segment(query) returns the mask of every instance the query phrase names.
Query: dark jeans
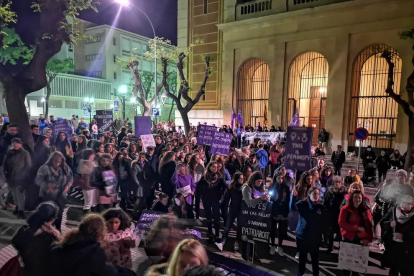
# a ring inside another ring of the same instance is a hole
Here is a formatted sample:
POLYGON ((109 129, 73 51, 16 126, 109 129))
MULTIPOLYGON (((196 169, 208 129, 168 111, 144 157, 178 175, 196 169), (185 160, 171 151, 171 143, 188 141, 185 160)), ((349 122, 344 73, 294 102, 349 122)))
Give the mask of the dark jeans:
MULTIPOLYGON (((226 227, 224 233, 223 231, 222 240, 223 245, 226 241, 229 233, 232 227, 234 222, 238 216, 240 212, 240 210, 234 210, 230 209, 230 210, 227 217, 226 227)), ((239 231, 237 231, 237 239, 239 239, 239 231)))
POLYGON ((336 175, 341 176, 341 172, 342 166, 334 166, 334 175, 336 175))
POLYGON ((332 250, 333 249, 334 239, 334 235, 335 233, 337 238, 341 236, 340 229, 338 223, 335 224, 337 225, 329 224, 328 223, 327 235, 328 249, 332 250))
POLYGON ((123 210, 124 209, 126 208, 126 204, 128 200, 129 193, 128 186, 129 179, 127 178, 128 179, 123 179, 119 180, 118 184, 120 188, 120 195, 121 199, 120 202, 120 206, 123 210))
POLYGON ((189 219, 194 219, 193 206, 192 204, 188 204, 186 201, 186 205, 187 217, 189 219))
POLYGON ((387 170, 382 170, 378 169, 379 181, 380 182, 381 182, 385 180, 386 180, 386 178, 388 170, 386 169, 387 170))
POLYGON ((296 239, 299 251, 299 273, 300 275, 304 275, 306 269, 306 265, 307 255, 309 253, 311 257, 313 275, 315 276, 319 276, 319 243, 315 242, 311 242, 298 238, 296 239))
POLYGON ((219 202, 210 202, 206 201, 205 203, 203 200, 203 204, 207 220, 208 232, 211 237, 213 234, 213 224, 214 224, 215 232, 215 236, 219 238, 220 218, 220 206, 219 202), (214 219, 214 223, 213 222, 214 219))
POLYGON ((221 217, 223 218, 224 224, 225 226, 227 222, 228 214, 229 204, 230 200, 224 200, 220 203, 221 217))
POLYGON ((271 245, 273 246, 275 245, 276 231, 277 229, 278 235, 278 246, 282 246, 283 242, 283 241, 286 237, 287 236, 288 220, 277 220, 273 218, 272 221, 272 226, 270 234, 271 241, 271 245))

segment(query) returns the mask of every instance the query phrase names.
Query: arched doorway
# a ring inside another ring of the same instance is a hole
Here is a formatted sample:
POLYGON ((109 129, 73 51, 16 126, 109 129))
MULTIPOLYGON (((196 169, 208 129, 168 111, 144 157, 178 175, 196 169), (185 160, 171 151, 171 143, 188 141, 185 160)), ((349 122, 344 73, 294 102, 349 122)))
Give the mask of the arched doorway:
POLYGON ((298 109, 299 117, 299 124, 314 128, 313 129, 313 144, 316 145, 318 141, 317 137, 320 130, 325 127, 325 116, 329 66, 327 60, 322 54, 315 52, 305 52, 296 57, 291 64, 289 70, 288 103, 288 113, 287 122, 289 122, 293 115, 296 109, 298 109))
POLYGON ((376 148, 378 153, 381 149, 385 149, 390 153, 395 146, 395 138, 397 122, 398 108, 398 104, 385 92, 387 84, 388 65, 385 59, 381 58, 381 54, 386 50, 391 52, 394 65, 394 92, 400 94, 401 75, 402 61, 397 51, 392 47, 382 44, 376 44, 368 47, 361 51, 355 60, 353 66, 353 71, 351 93, 351 117, 349 129, 349 151, 353 151, 358 145, 352 135, 356 127, 365 127, 370 133, 369 137, 362 146, 366 146, 370 145, 374 148, 376 148))
POLYGON ((252 58, 242 64, 238 72, 238 83, 236 95, 236 113, 239 108, 242 112, 243 123, 246 125, 256 126, 259 122, 263 125, 264 116, 265 110, 268 106, 269 92, 269 80, 270 76, 269 67, 265 61, 257 58, 252 58))

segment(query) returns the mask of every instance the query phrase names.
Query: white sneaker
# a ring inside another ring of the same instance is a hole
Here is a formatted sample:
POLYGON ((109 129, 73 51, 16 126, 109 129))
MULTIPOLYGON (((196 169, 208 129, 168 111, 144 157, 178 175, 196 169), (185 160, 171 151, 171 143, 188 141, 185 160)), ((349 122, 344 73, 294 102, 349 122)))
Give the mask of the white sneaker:
POLYGON ((297 252, 295 256, 295 259, 299 259, 299 252, 297 252))
POLYGON ((379 244, 379 248, 381 251, 385 251, 385 247, 383 243, 381 243, 379 244))
POLYGON ((280 255, 278 256, 284 257, 285 255, 282 247, 278 246, 277 249, 277 253, 280 255))
POLYGON ((234 244, 234 250, 237 251, 239 250, 239 245, 237 239, 234 244))
POLYGON ((311 256, 309 252, 307 255, 308 262, 309 261, 311 261, 311 256))
POLYGON ((276 249, 276 247, 275 246, 271 246, 270 250, 270 254, 273 255, 275 255, 276 249))
POLYGON ((215 244, 220 251, 223 251, 223 243, 218 243, 216 242, 215 244))

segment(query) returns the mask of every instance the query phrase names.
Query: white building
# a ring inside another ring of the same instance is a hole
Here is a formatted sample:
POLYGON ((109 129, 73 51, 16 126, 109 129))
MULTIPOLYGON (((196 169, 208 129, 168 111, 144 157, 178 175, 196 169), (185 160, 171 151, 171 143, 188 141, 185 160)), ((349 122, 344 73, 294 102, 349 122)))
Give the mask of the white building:
MULTIPOLYGON (((59 74, 51 84, 52 92, 49 102, 49 114, 58 117, 70 118, 74 114, 89 120, 89 113, 83 111, 82 106, 85 97, 94 98, 93 110, 106 109, 111 109, 114 100, 118 100, 118 90, 122 85, 133 86, 133 79, 130 71, 121 68, 117 62, 118 57, 127 60, 131 57, 132 51, 138 51, 140 58, 140 71, 154 72, 155 62, 145 60, 142 54, 149 50, 148 42, 150 38, 142 36, 107 25, 98 25, 82 20, 79 26, 85 33, 94 38, 79 42, 76 46, 64 44, 61 50, 55 57, 59 59, 73 58, 76 68, 74 74, 59 74)), ((42 99, 46 94, 46 88, 28 95, 27 100, 28 109, 31 116, 38 116, 43 113, 43 104, 42 99)), ((129 102, 127 96, 126 105, 126 116, 132 119, 135 114, 140 114, 142 109, 139 104, 138 108, 129 102)), ((171 106, 171 100, 168 99, 161 112, 161 121, 167 120, 171 106)), ((120 111, 115 113, 115 117, 122 117, 122 104, 120 104, 120 111)), ((155 81, 151 87, 149 96, 151 99, 155 88, 155 81)), ((162 77, 160 72, 157 77, 159 83, 162 77)))

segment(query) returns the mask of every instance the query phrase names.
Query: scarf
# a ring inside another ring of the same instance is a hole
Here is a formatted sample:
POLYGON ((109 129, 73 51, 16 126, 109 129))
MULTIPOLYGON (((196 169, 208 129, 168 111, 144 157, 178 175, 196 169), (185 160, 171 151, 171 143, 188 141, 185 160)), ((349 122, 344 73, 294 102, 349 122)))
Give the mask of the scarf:
POLYGON ((400 207, 398 206, 396 209, 396 221, 397 219, 398 223, 403 224, 409 221, 414 215, 414 208, 407 214, 403 214, 401 211, 400 207))

